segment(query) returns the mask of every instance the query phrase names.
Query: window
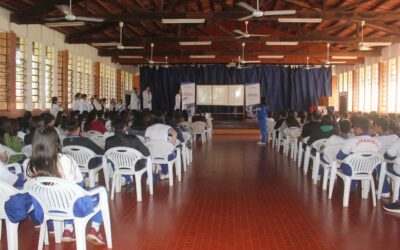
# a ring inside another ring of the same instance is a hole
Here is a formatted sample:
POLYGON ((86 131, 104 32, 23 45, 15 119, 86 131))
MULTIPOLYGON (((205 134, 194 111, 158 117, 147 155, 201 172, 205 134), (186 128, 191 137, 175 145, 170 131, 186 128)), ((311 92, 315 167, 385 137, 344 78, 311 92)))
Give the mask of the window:
POLYGON ((359 103, 358 97, 359 95, 359 69, 355 69, 353 73, 353 111, 358 111, 359 109, 358 105, 359 103))
POLYGON ((378 111, 379 90, 379 68, 378 64, 373 64, 372 67, 372 86, 371 105, 371 111, 378 111))
POLYGON ((361 110, 365 112, 371 112, 371 94, 372 88, 372 66, 370 65, 365 67, 365 91, 363 96, 364 102, 364 108, 362 109, 361 110))
POLYGON ((108 100, 110 100, 117 97, 116 94, 116 88, 117 84, 116 77, 116 69, 114 67, 110 67, 110 83, 109 96, 108 100))
POLYGON ((354 82, 353 75, 353 71, 349 71, 348 74, 348 110, 351 111, 353 110, 353 88, 354 82))
POLYGON ((72 58, 72 54, 68 54, 68 108, 72 108, 73 94, 74 93, 73 86, 73 71, 72 58))
POLYGON ((343 92, 343 73, 338 75, 340 76, 338 77, 339 81, 339 92, 343 92))
POLYGON ((7 33, 5 32, 0 32, 0 91, 0 109, 5 110, 3 109, 7 109, 7 94, 6 96, 7 88, 7 37, 7 33))
POLYGON ((348 74, 346 71, 343 75, 343 91, 346 92, 347 92, 348 88, 347 85, 348 87, 348 74))
POLYGON ((64 91, 63 80, 65 76, 64 75, 64 69, 63 65, 65 56, 66 53, 62 51, 58 51, 58 60, 57 65, 58 69, 57 74, 57 88, 58 94, 57 92, 58 101, 59 103, 63 103, 63 93, 64 91))
POLYGON ((396 106, 397 82, 397 75, 396 58, 394 58, 389 60, 388 65, 389 74, 388 85, 388 89, 387 112, 396 112, 396 106))
POLYGON ((40 82, 40 74, 41 52, 40 43, 36 42, 32 42, 32 108, 35 109, 39 109, 39 102, 40 82))
POLYGON ((387 106, 388 101, 387 103, 388 98, 387 94, 388 88, 388 63, 386 62, 384 62, 380 64, 381 69, 381 73, 380 92, 379 90, 380 98, 380 105, 379 112, 387 112, 388 109, 387 106))
POLYGON ((24 103, 25 93, 25 43, 24 38, 20 37, 17 37, 16 40, 16 109, 24 109, 25 107, 24 103))
POLYGON ((91 84, 92 86, 90 79, 91 81, 92 68, 92 61, 90 59, 86 59, 85 61, 84 80, 84 88, 83 92, 90 96, 91 96, 91 84))
POLYGON ((45 97, 46 109, 50 109, 52 101, 54 85, 53 77, 54 67, 54 48, 46 45, 45 71, 45 97))
POLYGON ((76 83, 75 81, 76 91, 74 92, 79 93, 84 93, 83 89, 84 89, 83 83, 84 79, 83 68, 84 67, 83 62, 83 58, 78 56, 77 58, 76 71, 76 83))

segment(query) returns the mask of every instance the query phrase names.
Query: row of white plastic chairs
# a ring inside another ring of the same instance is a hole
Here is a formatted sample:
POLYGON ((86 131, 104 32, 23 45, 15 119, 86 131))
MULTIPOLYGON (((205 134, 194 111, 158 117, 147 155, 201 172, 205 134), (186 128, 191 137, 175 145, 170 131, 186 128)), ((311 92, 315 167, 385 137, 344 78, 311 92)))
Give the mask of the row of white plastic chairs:
POLYGON ((296 127, 288 128, 283 131, 275 130, 271 135, 272 146, 279 150, 283 145, 283 153, 287 156, 294 160, 300 168, 303 161, 303 173, 307 176, 310 159, 312 162, 312 178, 313 184, 317 184, 319 177, 319 170, 322 165, 323 173, 322 189, 326 190, 328 186, 328 180, 330 180, 329 185, 329 199, 331 199, 335 182, 337 176, 344 180, 344 185, 343 206, 347 207, 349 203, 349 198, 351 183, 352 180, 361 181, 362 187, 362 198, 367 200, 370 189, 372 194, 373 207, 376 207, 376 197, 380 199, 385 177, 388 177, 392 184, 392 201, 394 202, 398 199, 400 183, 400 177, 391 172, 388 172, 386 167, 388 163, 396 164, 400 164, 400 158, 393 161, 385 160, 381 152, 365 152, 352 154, 340 161, 336 157, 340 150, 342 144, 338 144, 325 147, 325 143, 327 139, 321 139, 314 142, 309 146, 307 146, 308 137, 304 138, 301 143, 298 139, 301 133, 301 129, 296 127), (376 195, 375 185, 375 181, 372 173, 379 165, 381 169, 378 182, 378 191, 376 195), (345 174, 339 169, 343 163, 350 167, 352 173, 350 176, 345 174), (320 159, 323 154, 323 160, 320 159), (305 153, 303 148, 305 146, 305 153))
MULTIPOLYGON (((186 171, 186 165, 192 161, 191 138, 190 134, 184 133, 185 139, 185 143, 177 147, 165 141, 150 141, 144 142, 150 152, 150 157, 145 157, 138 151, 134 149, 125 147, 117 147, 107 150, 104 156, 97 155, 89 149, 78 146, 67 146, 63 148, 63 152, 76 160, 83 174, 88 175, 89 185, 92 189, 95 185, 95 178, 102 169, 104 173, 106 188, 109 191, 109 179, 112 174, 113 177, 112 184, 111 199, 114 199, 114 193, 120 191, 122 175, 134 176, 136 184, 137 201, 142 201, 141 182, 142 175, 147 172, 150 195, 153 195, 153 164, 168 164, 169 174, 169 185, 173 187, 173 165, 175 165, 175 171, 179 181, 181 181, 181 151, 184 163, 184 171, 186 171), (90 158, 101 157, 102 161, 102 165, 93 169, 89 169, 88 165, 90 158), (141 159, 146 159, 146 167, 138 171, 135 170, 135 163, 141 159), (173 160, 168 160, 168 156, 175 151, 177 154, 173 160), (110 164, 112 161, 113 167, 110 164)), ((63 180, 57 179, 35 178, 28 181, 24 187, 41 205, 45 211, 45 220, 51 219, 56 221, 56 243, 60 243, 62 230, 61 231, 62 224, 57 223, 61 214, 61 220, 74 219, 76 227, 77 239, 77 249, 85 249, 85 239, 79 236, 84 235, 84 229, 88 220, 94 213, 82 220, 77 219, 72 213, 72 207, 77 198, 93 193, 85 191, 84 193, 76 191, 77 188, 81 190, 77 185, 73 188, 65 184, 63 180), (32 185, 34 190, 46 190, 46 192, 38 193, 31 193, 32 185), (55 215, 49 211, 63 211, 69 215, 58 213, 55 215), (50 182, 53 184, 50 189, 42 184, 50 182), (65 197, 76 197, 68 202, 64 201, 65 197), (74 194, 82 194, 82 196, 71 196, 70 192, 72 189, 74 194), (56 183, 61 185, 57 187, 65 187, 66 191, 62 188, 54 189, 56 183), (56 192, 52 195, 48 196, 49 192, 56 192)), ((18 249, 18 239, 15 230, 19 227, 7 219, 5 212, 0 210, 0 219, 6 219, 8 240, 8 249, 18 249)), ((0 200, 0 206, 4 209, 4 202, 8 200, 11 196, 22 192, 4 183, 1 186, 8 186, 6 190, 11 192, 4 192, 0 200)), ((109 216, 103 216, 108 248, 112 248, 111 237, 111 230, 109 227, 109 216)), ((48 244, 47 228, 42 223, 38 249, 42 249, 43 245, 43 241, 48 244)), ((102 191, 105 195, 99 205, 103 213, 109 214, 107 199, 107 193, 105 189, 97 188, 95 189, 102 191)), ((8 166, 16 169, 21 169, 14 164, 8 166)), ((28 158, 23 165, 23 169, 26 169, 28 158)), ((27 172, 24 170, 16 170, 16 173, 27 172)), ((25 153, 29 157, 29 151, 25 153)))

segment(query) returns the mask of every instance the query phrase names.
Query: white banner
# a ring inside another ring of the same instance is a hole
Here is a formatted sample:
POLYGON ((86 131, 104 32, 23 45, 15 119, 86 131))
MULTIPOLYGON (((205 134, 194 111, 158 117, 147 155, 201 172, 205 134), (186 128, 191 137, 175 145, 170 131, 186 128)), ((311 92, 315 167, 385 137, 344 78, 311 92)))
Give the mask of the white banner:
POLYGON ((196 93, 195 83, 187 82, 183 82, 181 83, 182 97, 182 109, 187 111, 189 113, 189 117, 193 116, 195 112, 195 91, 196 93))
POLYGON ((245 96, 246 114, 246 118, 253 119, 257 116, 256 115, 253 108, 254 108, 254 106, 259 104, 260 102, 260 83, 249 83, 245 84, 245 96))

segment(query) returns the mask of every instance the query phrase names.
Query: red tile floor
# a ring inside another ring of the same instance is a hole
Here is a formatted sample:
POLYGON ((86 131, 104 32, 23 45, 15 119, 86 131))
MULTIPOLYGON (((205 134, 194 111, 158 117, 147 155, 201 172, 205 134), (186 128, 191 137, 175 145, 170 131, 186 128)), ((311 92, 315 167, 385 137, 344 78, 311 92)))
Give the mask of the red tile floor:
MULTIPOLYGON (((342 208, 342 182, 336 183, 332 201, 327 199, 327 193, 322 191, 320 183, 313 185, 310 180, 310 176, 303 176, 302 169, 298 169, 292 161, 270 148, 256 145, 256 137, 234 136, 214 136, 212 140, 203 145, 197 144, 194 150, 194 161, 188 172, 184 174, 182 182, 170 188, 167 182, 156 183, 154 196, 150 198, 146 191, 141 203, 136 202, 135 190, 125 190, 110 202, 113 242, 114 249, 266 249, 400 249, 400 217, 384 212, 382 205, 389 200, 378 201, 376 209, 372 207, 371 198, 362 201, 360 191, 351 194, 349 208, 342 208)), ((19 232, 20 249, 35 249, 37 245, 38 231, 33 228, 31 222, 27 221, 21 224, 19 232)), ((55 244, 52 237, 49 249, 75 249, 75 244, 71 243, 55 244)), ((4 230, 0 249, 6 249, 6 238, 4 230)), ((88 249, 107 249, 87 243, 88 249)))

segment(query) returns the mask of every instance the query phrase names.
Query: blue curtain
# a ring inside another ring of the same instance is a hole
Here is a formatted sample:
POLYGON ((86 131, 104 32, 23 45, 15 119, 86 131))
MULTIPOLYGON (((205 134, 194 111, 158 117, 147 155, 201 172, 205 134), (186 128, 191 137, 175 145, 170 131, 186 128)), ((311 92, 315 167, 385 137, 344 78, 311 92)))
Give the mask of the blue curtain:
POLYGON ((154 67, 144 66, 140 68, 140 78, 141 90, 145 85, 150 85, 153 96, 153 109, 160 110, 172 110, 174 106, 175 96, 179 88, 181 82, 193 82, 197 84, 224 85, 231 84, 260 83, 261 91, 261 96, 266 98, 271 110, 278 111, 290 109, 298 111, 303 110, 308 110, 309 106, 317 105, 318 96, 331 96, 331 78, 332 72, 331 67, 326 67, 306 69, 302 67, 289 67, 269 65, 240 68, 227 67, 226 65, 199 65, 195 66, 172 66, 167 68, 161 67, 154 67))

